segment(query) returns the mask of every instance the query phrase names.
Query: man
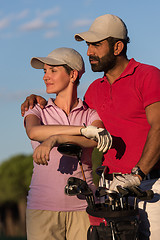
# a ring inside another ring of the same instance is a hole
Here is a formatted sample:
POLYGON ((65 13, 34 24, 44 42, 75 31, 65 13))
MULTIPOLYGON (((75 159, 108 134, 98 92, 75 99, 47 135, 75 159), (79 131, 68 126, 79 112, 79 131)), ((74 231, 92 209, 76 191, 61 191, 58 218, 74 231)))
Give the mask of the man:
MULTIPOLYGON (((90 61, 92 70, 96 72, 104 72, 104 77, 96 80, 90 85, 85 95, 85 101, 89 106, 97 111, 105 126, 112 136, 113 140, 112 148, 104 155, 104 160, 103 165, 107 166, 110 180, 113 174, 120 172, 127 175, 114 177, 109 189, 117 190, 116 186, 120 185, 125 187, 134 185, 142 187, 143 190, 152 188, 156 194, 153 202, 140 202, 138 207, 146 211, 141 216, 140 239, 145 239, 158 240, 160 235, 160 227, 158 223, 160 214, 160 203, 159 199, 160 189, 160 121, 160 72, 157 68, 137 62, 133 59, 129 60, 126 55, 127 47, 127 43, 129 42, 128 33, 126 26, 122 20, 115 15, 106 14, 95 19, 95 20, 88 31, 75 35, 75 40, 80 41, 85 40, 88 46, 87 54, 90 61)), ((24 107, 28 108, 29 99, 22 106, 22 112, 24 112, 24 107)))

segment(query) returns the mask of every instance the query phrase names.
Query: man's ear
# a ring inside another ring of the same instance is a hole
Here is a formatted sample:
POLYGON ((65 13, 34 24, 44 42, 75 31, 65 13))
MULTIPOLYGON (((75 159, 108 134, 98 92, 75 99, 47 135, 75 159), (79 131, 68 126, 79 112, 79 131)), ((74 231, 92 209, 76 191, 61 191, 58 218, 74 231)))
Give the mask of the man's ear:
POLYGON ((124 47, 124 43, 121 41, 119 41, 115 43, 114 48, 114 55, 116 56, 120 55, 120 54, 122 51, 124 47))

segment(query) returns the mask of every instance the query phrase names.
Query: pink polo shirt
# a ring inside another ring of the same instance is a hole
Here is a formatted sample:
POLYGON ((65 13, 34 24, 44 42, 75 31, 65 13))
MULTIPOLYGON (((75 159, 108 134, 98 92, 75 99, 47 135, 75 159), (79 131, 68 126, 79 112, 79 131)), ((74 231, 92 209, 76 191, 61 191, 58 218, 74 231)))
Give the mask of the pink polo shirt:
POLYGON ((123 173, 130 172, 133 167, 140 159, 150 126, 147 121, 145 110, 145 107, 160 100, 160 71, 158 68, 137 62, 133 59, 131 59, 127 67, 118 79, 117 78, 111 86, 106 77, 95 80, 89 87, 85 95, 85 101, 89 107, 96 110, 103 122, 106 128, 114 137, 114 145, 105 156, 104 165, 108 166, 110 172, 121 172, 123 173))
MULTIPOLYGON (((63 155, 58 152, 55 146, 50 153, 50 160, 48 166, 34 164, 33 174, 27 199, 27 208, 31 209, 35 209, 57 211, 72 211, 85 210, 87 205, 85 199, 78 199, 77 196, 68 196, 64 194, 64 188, 66 185, 69 177, 75 177, 83 179, 80 166, 76 157, 68 157, 63 155)), ((75 125, 79 126, 84 124, 89 125, 94 121, 100 119, 96 111, 89 108, 79 99, 79 104, 72 110, 67 117, 64 111, 55 105, 52 99, 49 99, 47 106, 42 110, 37 104, 33 109, 29 109, 25 114, 25 117, 30 114, 36 115, 41 121, 43 125, 75 125)), ((85 174, 86 179, 88 184, 95 190, 92 180, 91 155, 92 149, 83 149, 82 159, 83 167, 85 174)), ((34 150, 39 144, 39 142, 31 141, 34 150)))

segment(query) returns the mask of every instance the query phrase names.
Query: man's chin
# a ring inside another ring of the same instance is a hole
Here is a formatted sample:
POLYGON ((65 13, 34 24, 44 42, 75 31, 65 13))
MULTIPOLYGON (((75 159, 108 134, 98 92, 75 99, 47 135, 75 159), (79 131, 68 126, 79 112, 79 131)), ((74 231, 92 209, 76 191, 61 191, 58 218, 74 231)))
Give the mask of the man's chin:
POLYGON ((92 64, 91 67, 92 71, 95 72, 103 72, 103 70, 96 66, 92 64))

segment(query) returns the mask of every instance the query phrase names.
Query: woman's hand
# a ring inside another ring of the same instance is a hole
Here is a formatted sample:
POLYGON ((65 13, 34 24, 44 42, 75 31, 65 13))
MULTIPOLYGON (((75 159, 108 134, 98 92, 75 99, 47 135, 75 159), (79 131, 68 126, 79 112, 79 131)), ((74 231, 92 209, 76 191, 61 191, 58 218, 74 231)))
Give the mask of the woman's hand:
POLYGON ((53 147, 57 145, 57 140, 58 136, 57 135, 53 135, 55 136, 52 136, 48 138, 35 149, 33 154, 33 158, 34 162, 38 164, 38 165, 42 164, 43 165, 48 165, 49 157, 50 152, 53 147))

